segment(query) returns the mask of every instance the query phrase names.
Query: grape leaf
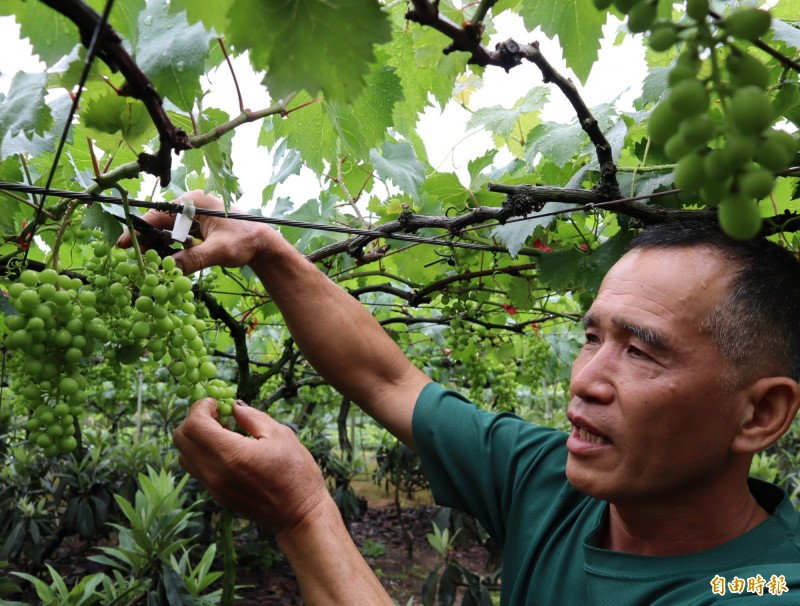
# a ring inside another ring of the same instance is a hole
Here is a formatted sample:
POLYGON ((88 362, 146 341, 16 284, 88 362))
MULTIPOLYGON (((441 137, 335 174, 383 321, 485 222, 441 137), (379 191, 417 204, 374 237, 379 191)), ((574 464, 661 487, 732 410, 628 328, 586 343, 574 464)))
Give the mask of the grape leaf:
POLYGON ((370 158, 379 177, 383 179, 389 179, 403 191, 416 197, 424 176, 425 165, 417 159, 416 155, 411 145, 405 142, 393 143, 386 142, 382 147, 379 154, 377 149, 370 150, 370 158))
MULTIPOLYGON (((523 97, 516 102, 512 108, 507 108, 498 105, 477 109, 470 118, 467 124, 467 128, 484 128, 503 138, 510 136, 515 130, 521 117, 530 113, 539 113, 549 97, 549 89, 545 87, 534 87, 523 97)), ((527 133, 536 124, 533 124, 523 132, 527 133)))
POLYGON ((800 48, 800 30, 786 22, 778 19, 773 19, 771 24, 772 30, 772 35, 774 39, 779 40, 796 49, 800 48))
POLYGON ((303 92, 296 97, 286 117, 275 116, 272 121, 276 138, 285 137, 290 147, 298 150, 307 166, 319 173, 323 172, 325 162, 333 160, 336 156, 337 150, 337 136, 327 116, 320 100, 314 102, 307 93, 303 92))
POLYGON ((602 29, 607 17, 607 11, 598 11, 594 6, 592 0, 562 0, 555 2, 548 0, 523 0, 520 12, 526 27, 529 31, 539 26, 545 34, 552 38, 558 36, 567 65, 571 68, 581 82, 585 84, 590 71, 598 56, 602 34, 602 29))
MULTIPOLYGON (((109 23, 124 39, 124 45, 129 51, 136 46, 138 35, 138 16, 146 7, 146 0, 116 0, 109 17, 109 23)), ((88 4, 93 7, 98 14, 102 14, 107 4, 107 0, 89 0, 88 4)))
POLYGON ((340 0, 336 2, 321 0, 234 0, 229 12, 229 38, 241 51, 247 49, 254 67, 258 70, 267 70, 266 82, 273 97, 282 98, 293 92, 303 89, 313 96, 321 92, 327 99, 347 102, 356 99, 364 88, 364 79, 375 59, 374 45, 388 41, 392 35, 389 20, 375 0, 340 0))
POLYGON ((153 124, 143 103, 137 100, 119 96, 114 91, 109 91, 101 96, 92 98, 88 97, 83 104, 84 108, 81 113, 82 123, 101 147, 107 151, 112 152, 117 148, 118 137, 104 137, 100 134, 112 134, 121 133, 121 137, 132 147, 136 148, 147 142, 155 132, 153 124))
POLYGON ((43 136, 53 123, 52 113, 45 101, 46 74, 41 74, 18 72, 14 77, 8 94, 0 103, 0 140, 22 133, 30 140, 34 134, 43 136))
POLYGON ((6 0, 0 4, 0 15, 13 15, 20 25, 20 36, 29 40, 34 51, 47 66, 51 66, 64 56, 70 53, 75 46, 80 43, 79 34, 74 23, 56 11, 48 7, 44 3, 19 0, 6 0))
MULTIPOLYGON (((515 221, 502 225, 495 226, 492 230, 492 236, 496 238, 508 249, 509 253, 512 257, 516 257, 528 238, 532 235, 537 227, 548 227, 556 218, 556 216, 551 215, 540 217, 534 216, 529 219, 520 221, 515 221)), ((570 206, 562 203, 549 202, 544 205, 542 210, 542 214, 547 214, 570 206)))
MULTIPOLYGON (((232 142, 234 133, 232 131, 202 147, 201 151, 204 156, 209 172, 207 189, 217 193, 228 205, 233 203, 240 195, 239 182, 233 171, 232 155, 232 142)), ((210 108, 202 110, 198 120, 198 125, 202 131, 208 131, 230 119, 227 113, 221 110, 210 108)))
POLYGON ((209 2, 198 2, 195 0, 170 0, 169 7, 169 12, 173 14, 181 12, 185 12, 189 23, 202 22, 208 30, 219 32, 225 32, 227 21, 227 13, 233 3, 233 0, 217 0, 213 3, 209 2))
POLYGON ((189 25, 184 14, 174 15, 167 14, 167 3, 163 0, 151 1, 139 17, 139 35, 135 54, 138 65, 149 77, 157 91, 184 111, 191 111, 201 90, 199 78, 205 71, 205 61, 209 51, 209 43, 214 35, 199 24, 189 25))
POLYGON ((371 148, 384 140, 387 129, 392 125, 393 106, 403 98, 399 79, 390 66, 374 66, 362 95, 352 105, 336 100, 322 102, 325 112, 343 144, 343 148, 361 158, 367 157, 371 148))
POLYGON ((86 210, 84 214, 82 226, 88 230, 99 229, 103 234, 104 240, 109 243, 115 243, 123 231, 122 224, 109 213, 101 204, 95 203, 86 210))

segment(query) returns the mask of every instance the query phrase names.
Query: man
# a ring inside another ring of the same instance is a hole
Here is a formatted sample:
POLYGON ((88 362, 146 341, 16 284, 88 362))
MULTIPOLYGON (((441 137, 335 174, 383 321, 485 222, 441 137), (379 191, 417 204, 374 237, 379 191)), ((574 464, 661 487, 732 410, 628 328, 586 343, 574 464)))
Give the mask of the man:
MULTIPOLYGON (((529 424, 509 414, 487 414, 431 381, 409 362, 364 307, 321 274, 272 229, 258 224, 208 218, 200 219, 205 243, 174 255, 187 274, 212 265, 249 265, 263 282, 309 362, 334 386, 420 455, 437 501, 472 513, 504 547, 502 604, 710 604, 734 598, 739 605, 774 595, 781 604, 800 604, 800 516, 781 489, 746 478, 753 454, 773 444, 788 430, 800 405, 797 377, 800 352, 800 270, 795 259, 774 245, 745 245, 730 241, 713 228, 671 228, 644 232, 632 249, 609 271, 585 320, 586 342, 573 367, 568 417, 574 427, 569 435, 529 424)), ((215 419, 215 403, 209 399, 198 401, 174 437, 182 465, 205 485, 215 499, 270 527, 294 569, 307 604, 388 604, 392 603, 351 542, 312 458, 288 430, 264 414, 240 404, 233 414, 254 440, 222 429, 215 419)), ((220 208, 222 203, 197 191, 188 194, 197 207, 220 208)), ((145 218, 164 228, 172 218, 151 213, 145 218)))

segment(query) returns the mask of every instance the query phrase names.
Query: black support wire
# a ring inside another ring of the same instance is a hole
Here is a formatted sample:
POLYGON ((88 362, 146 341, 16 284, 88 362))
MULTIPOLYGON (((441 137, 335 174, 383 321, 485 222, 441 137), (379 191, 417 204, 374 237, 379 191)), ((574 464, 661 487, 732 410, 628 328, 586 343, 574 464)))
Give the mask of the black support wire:
MULTIPOLYGON (((447 240, 441 238, 428 238, 403 234, 389 233, 380 230, 349 227, 308 222, 283 218, 268 217, 246 213, 230 213, 195 207, 195 214, 200 215, 276 225, 342 233, 350 235, 389 239, 409 242, 503 253, 508 252, 505 247, 447 240)), ((123 204, 121 197, 63 190, 58 190, 18 183, 0 182, 0 191, 12 191, 33 194, 45 194, 86 203, 97 202, 115 204, 123 204)), ((128 198, 128 206, 151 209, 172 214, 180 214, 183 210, 183 205, 174 203, 144 201, 128 198)))

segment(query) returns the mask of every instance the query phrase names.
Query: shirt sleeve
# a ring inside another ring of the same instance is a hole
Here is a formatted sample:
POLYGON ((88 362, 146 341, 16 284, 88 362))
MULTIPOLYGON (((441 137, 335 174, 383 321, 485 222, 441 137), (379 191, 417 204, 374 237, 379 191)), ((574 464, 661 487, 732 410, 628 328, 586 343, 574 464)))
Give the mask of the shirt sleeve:
POLYGON ((504 542, 509 516, 519 515, 519 494, 524 493, 546 506, 547 495, 558 495, 565 487, 566 434, 560 431, 535 425, 509 413, 495 414, 480 410, 458 393, 444 389, 440 384, 432 383, 424 388, 416 404, 412 424, 415 442, 436 503, 464 511, 476 517, 495 540, 504 542))

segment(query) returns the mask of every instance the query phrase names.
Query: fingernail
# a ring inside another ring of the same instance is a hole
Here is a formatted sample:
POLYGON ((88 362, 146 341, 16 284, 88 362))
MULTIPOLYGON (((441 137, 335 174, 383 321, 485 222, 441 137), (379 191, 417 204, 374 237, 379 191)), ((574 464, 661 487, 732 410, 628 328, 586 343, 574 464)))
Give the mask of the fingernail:
POLYGON ((237 399, 234 403, 238 406, 244 407, 248 407, 248 404, 246 403, 242 400, 241 399, 237 399))

